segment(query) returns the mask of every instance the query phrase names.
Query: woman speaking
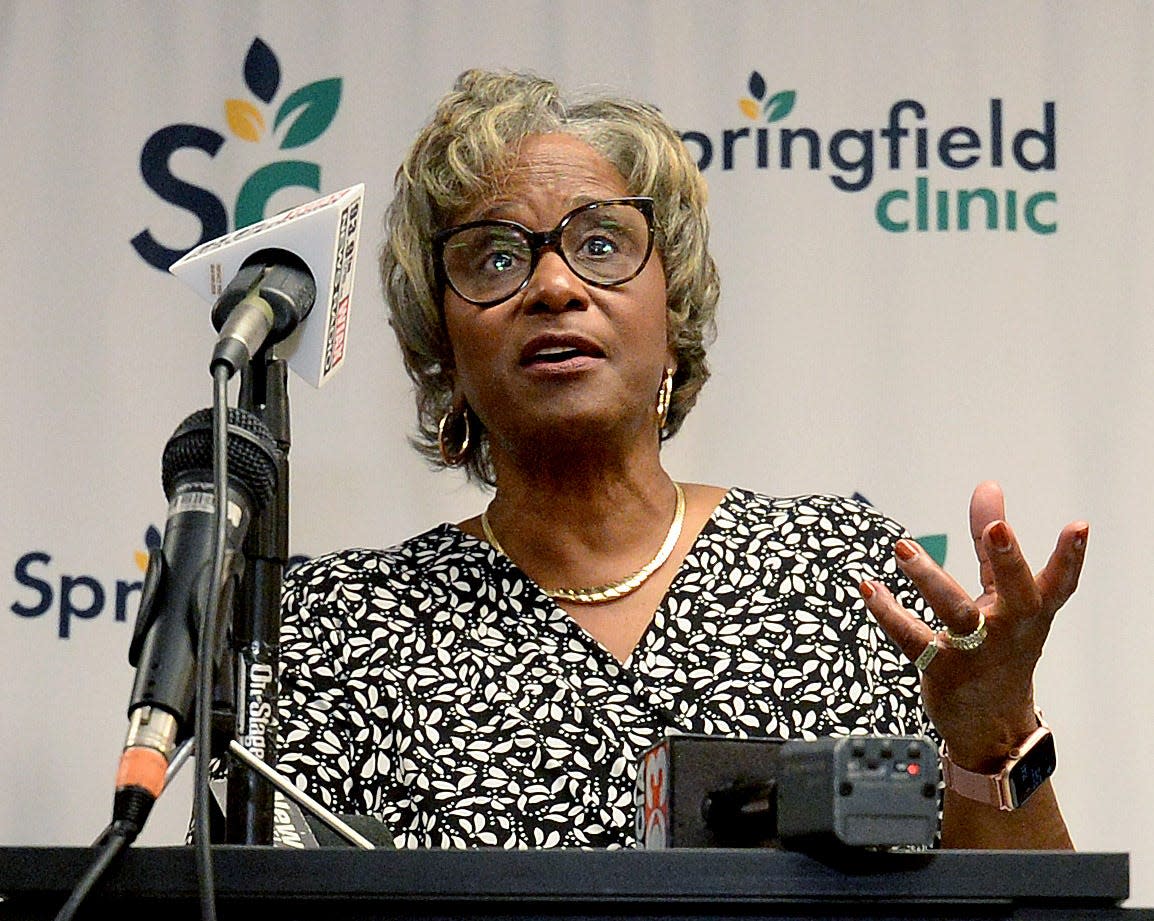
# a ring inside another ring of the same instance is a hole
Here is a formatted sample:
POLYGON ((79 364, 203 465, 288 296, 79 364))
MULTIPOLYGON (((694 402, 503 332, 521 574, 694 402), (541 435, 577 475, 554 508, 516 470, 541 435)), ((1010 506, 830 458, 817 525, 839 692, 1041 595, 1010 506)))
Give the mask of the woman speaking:
POLYGON ((350 549, 313 559, 285 579, 280 768, 336 812, 375 815, 405 847, 605 847, 633 845, 635 776, 642 753, 672 732, 803 739, 829 735, 931 733, 941 742, 945 780, 941 841, 947 847, 1065 848, 1071 845, 1049 781, 1054 746, 1033 697, 1033 673, 1054 614, 1076 587, 1089 526, 1068 524, 1045 568, 1032 574, 1006 521, 997 484, 979 485, 969 512, 984 590, 973 598, 895 523, 864 504, 835 496, 768 497, 743 488, 675 482, 662 466, 661 444, 677 432, 708 376, 706 357, 720 287, 708 248, 704 182, 672 126, 651 106, 616 98, 563 99, 554 83, 530 75, 469 71, 444 98, 398 170, 380 266, 392 323, 417 395, 416 447, 436 465, 462 468, 493 495, 481 514, 457 524, 442 524, 386 550, 350 549))

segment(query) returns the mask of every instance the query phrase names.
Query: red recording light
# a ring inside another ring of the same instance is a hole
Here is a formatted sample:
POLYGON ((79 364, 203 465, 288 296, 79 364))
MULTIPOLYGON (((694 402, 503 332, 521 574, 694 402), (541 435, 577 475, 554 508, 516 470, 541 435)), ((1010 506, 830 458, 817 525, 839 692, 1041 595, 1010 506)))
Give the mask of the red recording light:
POLYGON ((911 776, 917 776, 920 772, 920 765, 916 763, 909 763, 906 768, 906 772, 911 776))

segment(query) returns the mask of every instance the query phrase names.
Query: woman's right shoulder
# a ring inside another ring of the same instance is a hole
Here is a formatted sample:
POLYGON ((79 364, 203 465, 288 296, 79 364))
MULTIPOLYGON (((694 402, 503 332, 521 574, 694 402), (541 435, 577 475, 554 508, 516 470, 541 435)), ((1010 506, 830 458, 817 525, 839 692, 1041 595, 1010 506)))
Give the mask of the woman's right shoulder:
POLYGON ((475 541, 452 524, 444 523, 386 548, 352 547, 326 552, 303 560, 285 572, 284 589, 286 595, 324 591, 325 587, 339 583, 345 591, 355 591, 358 586, 368 587, 401 584, 420 578, 431 569, 447 560, 463 558, 473 551, 475 541))

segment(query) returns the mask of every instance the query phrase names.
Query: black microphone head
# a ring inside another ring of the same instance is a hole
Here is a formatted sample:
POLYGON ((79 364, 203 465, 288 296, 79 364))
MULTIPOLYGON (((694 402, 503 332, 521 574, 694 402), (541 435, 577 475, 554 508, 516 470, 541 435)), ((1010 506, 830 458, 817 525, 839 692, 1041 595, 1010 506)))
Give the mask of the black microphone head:
MULTIPOLYGON (((262 509, 272 499, 277 487, 277 473, 280 451, 271 432, 257 415, 236 406, 227 409, 227 444, 229 481, 243 488, 252 503, 254 513, 262 509)), ((166 497, 171 499, 177 483, 191 473, 212 480, 214 461, 212 431, 213 409, 205 408, 190 415, 177 428, 165 446, 162 457, 162 481, 166 497)))
POLYGON ((267 338, 268 343, 275 343, 289 336, 309 314, 315 303, 317 291, 312 271, 304 260, 294 252, 277 248, 269 248, 253 253, 242 264, 236 276, 217 300, 212 313, 212 323, 219 332, 237 304, 245 298, 255 285, 273 313, 272 327, 267 338))

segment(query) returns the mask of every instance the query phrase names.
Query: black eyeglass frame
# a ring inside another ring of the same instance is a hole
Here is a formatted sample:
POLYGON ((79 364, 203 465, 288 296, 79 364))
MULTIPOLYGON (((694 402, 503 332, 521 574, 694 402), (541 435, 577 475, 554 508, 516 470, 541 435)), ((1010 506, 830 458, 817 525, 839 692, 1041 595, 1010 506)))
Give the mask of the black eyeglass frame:
POLYGON ((500 219, 488 219, 473 221, 440 230, 433 235, 434 262, 439 282, 442 286, 447 284, 457 295, 470 304, 484 308, 495 306, 512 298, 526 287, 534 274, 542 251, 547 248, 553 249, 573 273, 584 282, 603 288, 617 287, 634 279, 643 271, 651 256, 655 242, 654 213, 654 198, 645 196, 633 196, 589 202, 574 209, 563 216, 555 228, 548 231, 534 231, 515 221, 500 219), (606 206, 624 204, 635 207, 646 219, 648 238, 645 254, 636 269, 629 276, 613 282, 605 282, 588 278, 570 263, 560 243, 565 228, 576 215, 606 206), (478 301, 465 295, 453 283, 444 265, 444 252, 447 241, 459 232, 481 226, 502 226, 514 229, 527 239, 530 250, 530 265, 525 277, 517 287, 508 294, 494 300, 478 301))

